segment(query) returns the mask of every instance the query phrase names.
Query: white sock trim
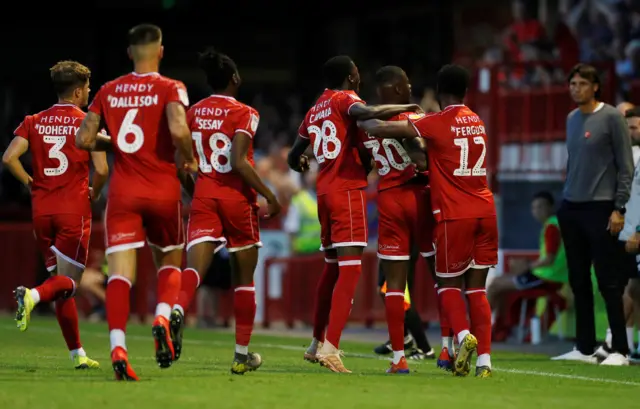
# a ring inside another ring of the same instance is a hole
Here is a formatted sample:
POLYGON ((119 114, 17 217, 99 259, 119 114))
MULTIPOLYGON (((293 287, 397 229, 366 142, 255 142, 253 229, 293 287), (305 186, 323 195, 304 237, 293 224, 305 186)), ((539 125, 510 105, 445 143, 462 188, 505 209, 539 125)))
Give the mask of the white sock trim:
POLYGON ((482 354, 478 356, 476 363, 476 367, 486 366, 490 368, 491 368, 491 361, 490 354, 482 354))
POLYGON ((85 357, 87 356, 85 350, 81 347, 82 348, 75 349, 70 351, 70 355, 72 360, 76 357, 75 356, 85 357))
POLYGON ((468 330, 464 330, 460 332, 459 332, 457 336, 458 342, 458 344, 462 344, 462 342, 466 336, 470 334, 470 331, 468 330))
POLYGON ((448 337, 448 336, 446 337, 442 337, 442 346, 443 348, 447 348, 451 353, 452 350, 452 344, 453 340, 452 337, 448 337))
POLYGON ((180 305, 177 304, 173 306, 173 309, 179 311, 184 317, 184 308, 180 305))
POLYGON ((39 292, 35 289, 31 289, 30 292, 35 305, 37 305, 40 301, 40 296, 39 292))
POLYGON ((125 340, 125 332, 119 329, 115 329, 110 331, 110 339, 111 351, 118 347, 122 347, 125 351, 127 350, 125 340))
POLYGON ((635 346, 634 341, 634 327, 626 327, 626 333, 628 345, 629 350, 631 351, 633 350, 635 346))
POLYGON ((248 346, 244 346, 236 344, 235 347, 235 352, 239 354, 246 355, 248 354, 248 346))
POLYGON ((156 308, 155 315, 156 317, 161 316, 166 317, 164 318, 169 319, 171 312, 171 306, 167 303, 158 303, 156 308))
POLYGON ((392 362, 395 364, 397 364, 400 362, 401 358, 405 357, 405 355, 404 350, 400 351, 393 351, 393 358, 392 362))

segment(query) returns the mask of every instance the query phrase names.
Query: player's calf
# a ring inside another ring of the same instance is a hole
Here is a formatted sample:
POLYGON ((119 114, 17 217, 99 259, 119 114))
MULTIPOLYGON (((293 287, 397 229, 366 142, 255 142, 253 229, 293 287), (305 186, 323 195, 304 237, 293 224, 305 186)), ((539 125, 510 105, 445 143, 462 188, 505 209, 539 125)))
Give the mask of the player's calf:
POLYGON ((235 350, 234 367, 236 361, 241 363, 244 361, 251 362, 249 348, 256 313, 255 290, 253 282, 253 275, 257 264, 258 252, 258 247, 251 247, 235 252, 231 252, 232 262, 234 269, 235 281, 237 285, 235 289, 234 296, 235 334, 235 350))

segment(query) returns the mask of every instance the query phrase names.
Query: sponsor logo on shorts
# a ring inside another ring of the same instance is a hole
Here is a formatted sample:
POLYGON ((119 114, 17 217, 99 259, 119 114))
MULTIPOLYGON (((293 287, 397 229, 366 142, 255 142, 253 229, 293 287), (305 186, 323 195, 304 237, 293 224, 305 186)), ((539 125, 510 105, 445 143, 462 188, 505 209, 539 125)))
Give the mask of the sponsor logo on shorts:
POLYGON ((467 260, 462 262, 454 263, 449 265, 449 269, 453 271, 457 271, 462 269, 471 263, 472 263, 472 259, 470 258, 467 260))
POLYGON ((128 240, 134 238, 136 234, 135 232, 130 232, 132 233, 120 233, 114 234, 110 236, 110 242, 115 243, 122 241, 128 240))
POLYGON ((208 236, 213 235, 214 229, 197 229, 193 231, 192 230, 191 237, 208 236))
POLYGON ((398 245, 380 244, 379 245, 379 250, 399 250, 400 246, 398 245))

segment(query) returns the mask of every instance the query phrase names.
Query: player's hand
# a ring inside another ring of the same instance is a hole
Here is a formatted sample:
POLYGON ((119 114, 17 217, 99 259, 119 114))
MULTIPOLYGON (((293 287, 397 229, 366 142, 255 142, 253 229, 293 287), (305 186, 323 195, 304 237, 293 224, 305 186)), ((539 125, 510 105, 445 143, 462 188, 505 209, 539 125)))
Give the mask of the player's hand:
POLYGON ((299 161, 299 168, 300 172, 306 172, 310 167, 310 163, 309 158, 305 155, 301 155, 299 161))
POLYGON ((198 172, 198 161, 194 158, 190 161, 185 161, 183 164, 183 169, 188 172, 194 174, 198 172))
POLYGON ((632 253, 636 253, 640 252, 640 233, 636 232, 626 241, 625 246, 627 252, 632 253))
POLYGON ((267 198, 267 213, 264 217, 265 219, 269 219, 274 217, 278 215, 279 214, 281 210, 281 206, 277 199, 278 198, 273 197, 271 198, 267 198))
POLYGON ((25 186, 30 193, 31 193, 33 181, 33 178, 30 176, 29 175, 27 182, 27 184, 25 186))
POLYGON ((424 114, 424 111, 420 105, 416 104, 410 104, 409 107, 409 111, 412 112, 419 114, 424 114))
POLYGON ((609 230, 612 235, 617 235, 622 229, 624 225, 624 217, 619 211, 615 210, 611 214, 608 225, 607 230, 609 230))
POLYGON ((101 195, 99 192, 97 195, 92 187, 90 187, 89 190, 89 197, 90 201, 95 202, 99 201, 101 197, 101 195))

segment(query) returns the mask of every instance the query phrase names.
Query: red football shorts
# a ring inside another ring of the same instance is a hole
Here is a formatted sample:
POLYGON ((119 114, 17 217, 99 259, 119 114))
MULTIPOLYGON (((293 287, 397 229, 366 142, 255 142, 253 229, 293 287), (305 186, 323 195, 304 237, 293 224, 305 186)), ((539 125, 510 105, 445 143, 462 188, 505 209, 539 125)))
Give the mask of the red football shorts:
POLYGON ((367 215, 366 204, 366 198, 363 190, 351 190, 349 191, 340 191, 318 196, 318 215, 321 226, 321 250, 326 250, 338 247, 346 247, 350 246, 363 247, 367 247, 368 237, 367 215))
POLYGON ((45 258, 45 263, 48 271, 52 271, 57 267, 56 256, 59 256, 69 263, 81 268, 85 267, 88 254, 88 249, 91 230, 91 215, 57 214, 55 215, 48 215, 38 216, 33 219, 34 233, 40 250, 45 258))
POLYGON ((217 252, 226 243, 229 252, 235 252, 254 247, 262 247, 260 240, 258 212, 259 205, 240 200, 228 200, 213 198, 197 198, 192 199, 188 228, 188 239, 187 250, 198 243, 207 242, 221 243, 216 249, 217 252))
POLYGON ((388 260, 410 260, 411 249, 414 244, 418 246, 420 252, 423 257, 433 256, 435 253, 433 245, 433 231, 435 222, 430 207, 429 190, 423 186, 408 184, 380 191, 378 197, 379 226, 378 249, 378 258, 388 260))
POLYGON ((105 235, 106 255, 121 251, 140 248, 144 246, 146 240, 150 246, 157 248, 164 252, 184 248, 184 238, 182 212, 182 204, 180 200, 158 200, 134 197, 118 197, 109 197, 105 213, 105 235))
POLYGON ((469 268, 484 269, 495 266, 498 261, 498 233, 496 216, 487 218, 480 218, 449 220, 445 220, 438 222, 435 229, 436 267, 436 275, 442 277, 454 277, 464 274, 469 268))

